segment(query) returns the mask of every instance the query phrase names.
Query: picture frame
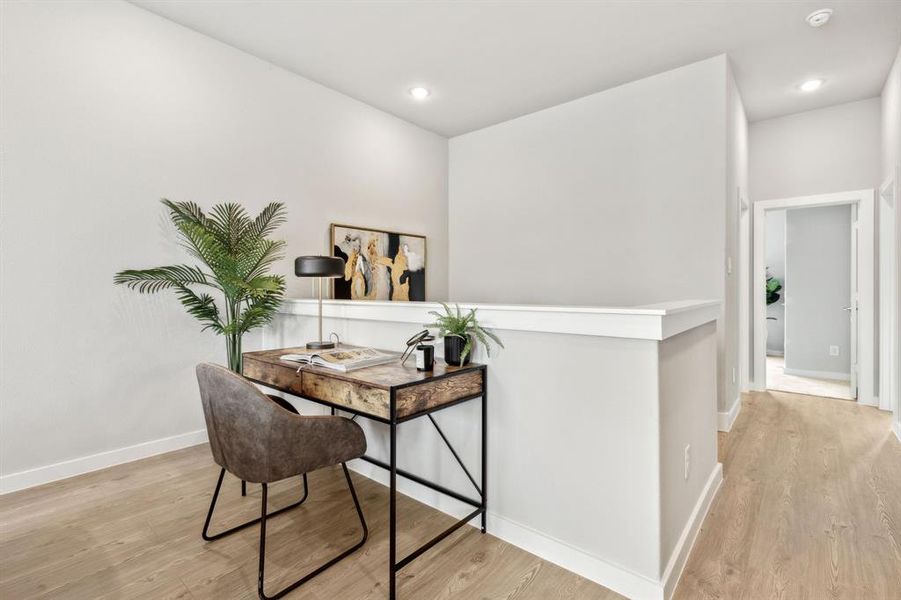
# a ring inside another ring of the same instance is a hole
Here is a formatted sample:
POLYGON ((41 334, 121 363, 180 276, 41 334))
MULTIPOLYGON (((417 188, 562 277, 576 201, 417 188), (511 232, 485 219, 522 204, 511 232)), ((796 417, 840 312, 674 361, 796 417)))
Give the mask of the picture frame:
POLYGON ((345 262, 345 276, 331 280, 331 294, 334 299, 396 301, 426 301, 427 239, 425 235, 406 233, 370 227, 331 223, 329 237, 330 255, 342 258, 345 262))

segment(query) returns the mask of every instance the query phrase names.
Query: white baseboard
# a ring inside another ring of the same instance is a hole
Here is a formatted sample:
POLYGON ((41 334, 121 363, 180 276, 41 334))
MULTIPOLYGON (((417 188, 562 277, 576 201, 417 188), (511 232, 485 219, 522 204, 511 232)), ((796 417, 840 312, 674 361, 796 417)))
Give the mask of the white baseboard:
MULTIPOLYGON (((456 518, 461 518, 473 510, 470 506, 402 477, 397 477, 397 484, 398 491, 427 505, 456 518)), ((387 470, 357 458, 347 463, 350 470, 360 474, 385 486, 390 484, 387 470)), ((477 520, 473 520, 472 525, 476 524, 477 520)), ((471 495, 475 496, 474 491, 471 495)))
MULTIPOLYGON (((663 600, 663 587, 661 583, 594 556, 584 551, 524 525, 496 514, 489 510, 487 524, 489 533, 509 543, 632 599, 651 600, 663 600)), ((402 478, 398 478, 398 491, 456 518, 461 518, 472 510, 469 506, 458 502, 423 486, 402 478)), ((386 471, 367 462, 356 460, 347 464, 351 470, 387 486, 389 482, 386 471)), ((471 524, 476 527, 479 523, 478 519, 474 519, 471 524)))
POLYGON ((207 441, 207 432, 203 429, 104 452, 23 471, 0 476, 0 494, 5 494, 86 473, 203 443, 207 441))
POLYGON ((783 372, 788 375, 819 379, 828 379, 835 380, 850 381, 850 373, 809 370, 796 369, 788 368, 784 368, 783 372))
POLYGON ((563 568, 610 589, 617 593, 634 600, 665 600, 663 584, 659 582, 604 560, 573 546, 524 525, 489 512, 488 527, 489 533, 509 543, 563 568))
POLYGON ((892 424, 892 429, 899 442, 901 442, 901 422, 895 421, 892 424))
POLYGON ((723 468, 721 463, 717 463, 710 475, 704 489, 695 506, 688 521, 685 526, 664 572, 663 579, 664 598, 668 599, 672 598, 681 576, 702 524, 705 519, 711 505, 723 482, 723 468))
MULTIPOLYGON (((722 481, 722 465, 717 463, 682 533, 661 581, 657 581, 605 560, 530 527, 489 511, 487 525, 490 534, 537 556, 634 600, 665 600, 671 597, 701 525, 722 481)), ((398 488, 400 492, 456 518, 461 518, 471 511, 470 507, 408 480, 398 478, 398 488)), ((388 486, 388 475, 386 471, 367 462, 356 460, 348 464, 353 471, 388 486)), ((479 521, 475 520, 471 524, 476 527, 479 521)))
POLYGON ((780 350, 771 349, 767 349, 766 352, 766 356, 775 356, 780 357, 784 356, 784 351, 780 350))
POLYGON ((735 399, 731 408, 725 412, 718 412, 717 419, 718 430, 722 432, 729 432, 741 410, 741 395, 740 393, 736 399, 735 399))

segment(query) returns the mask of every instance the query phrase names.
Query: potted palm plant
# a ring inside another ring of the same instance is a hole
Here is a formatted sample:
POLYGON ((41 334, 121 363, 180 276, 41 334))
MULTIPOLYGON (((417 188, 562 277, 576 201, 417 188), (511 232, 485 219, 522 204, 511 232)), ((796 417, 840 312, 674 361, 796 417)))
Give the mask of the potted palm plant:
POLYGON ((242 339, 245 332, 270 322, 286 291, 284 277, 268 273, 269 267, 281 257, 285 242, 268 238, 285 220, 285 209, 282 203, 271 203, 252 219, 238 203, 216 204, 207 214, 193 202, 173 202, 163 198, 181 243, 204 266, 174 265, 136 270, 123 270, 115 275, 113 282, 147 294, 172 289, 187 311, 203 324, 203 330, 210 330, 225 337, 228 368, 238 373, 242 371, 242 339), (221 308, 210 292, 218 292, 221 297, 221 308))
POLYGON ((438 329, 438 335, 444 337, 444 359, 447 364, 461 366, 469 363, 474 340, 481 342, 485 347, 490 358, 492 341, 502 348, 504 347, 500 339, 492 332, 483 328, 478 322, 476 315, 476 309, 471 309, 465 316, 457 303, 455 312, 446 304, 440 303, 444 309, 444 314, 434 311, 429 311, 429 314, 435 316, 435 322, 426 327, 438 329))

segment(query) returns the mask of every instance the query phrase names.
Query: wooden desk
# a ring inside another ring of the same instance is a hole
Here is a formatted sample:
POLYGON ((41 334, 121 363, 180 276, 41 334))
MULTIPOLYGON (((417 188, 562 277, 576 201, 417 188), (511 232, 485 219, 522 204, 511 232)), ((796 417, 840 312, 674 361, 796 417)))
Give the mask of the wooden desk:
POLYGON ((471 364, 461 367, 448 366, 436 361, 433 372, 418 372, 409 360, 407 366, 402 366, 399 361, 344 373, 320 367, 305 365, 298 371, 298 363, 279 360, 281 355, 305 351, 300 348, 284 348, 243 354, 243 375, 261 385, 331 407, 333 415, 338 410, 388 424, 390 440, 390 457, 388 463, 368 456, 361 459, 388 470, 390 475, 389 530, 389 600, 396 599, 396 575, 398 571, 475 517, 481 515, 481 532, 486 532, 487 483, 487 374, 485 365, 471 364), (396 557, 396 479, 399 475, 474 507, 472 512, 400 560, 396 557), (396 445, 398 424, 422 416, 428 418, 475 488, 479 499, 474 499, 412 473, 397 468, 396 445), (430 413, 481 397, 481 470, 478 484, 430 413))

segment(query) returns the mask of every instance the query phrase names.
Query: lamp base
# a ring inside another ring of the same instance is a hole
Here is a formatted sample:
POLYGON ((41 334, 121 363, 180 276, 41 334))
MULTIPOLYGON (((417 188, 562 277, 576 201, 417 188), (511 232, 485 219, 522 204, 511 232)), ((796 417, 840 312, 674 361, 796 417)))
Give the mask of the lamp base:
POLYGON ((306 343, 306 349, 317 350, 327 349, 331 349, 335 348, 336 344, 330 341, 315 341, 306 343))

